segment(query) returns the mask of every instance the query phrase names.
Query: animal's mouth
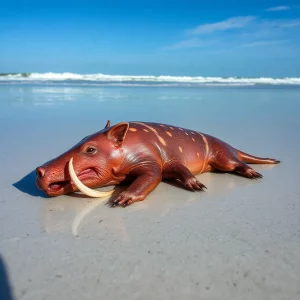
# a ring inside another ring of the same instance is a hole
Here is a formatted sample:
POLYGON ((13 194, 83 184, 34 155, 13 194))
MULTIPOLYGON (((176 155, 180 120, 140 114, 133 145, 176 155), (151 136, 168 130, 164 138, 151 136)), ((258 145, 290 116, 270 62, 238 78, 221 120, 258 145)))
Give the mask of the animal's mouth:
POLYGON ((57 192, 63 189, 69 185, 70 185, 71 182, 69 181, 61 181, 52 183, 48 186, 48 190, 52 192, 57 192))
MULTIPOLYGON (((76 188, 71 181, 72 180, 63 180, 65 181, 61 181, 53 182, 48 185, 47 192, 49 194, 58 195, 58 194, 70 192, 76 189, 76 188)), ((77 175, 80 180, 82 181, 86 181, 89 179, 95 179, 96 176, 97 178, 97 172, 92 168, 87 168, 81 172, 77 175)))

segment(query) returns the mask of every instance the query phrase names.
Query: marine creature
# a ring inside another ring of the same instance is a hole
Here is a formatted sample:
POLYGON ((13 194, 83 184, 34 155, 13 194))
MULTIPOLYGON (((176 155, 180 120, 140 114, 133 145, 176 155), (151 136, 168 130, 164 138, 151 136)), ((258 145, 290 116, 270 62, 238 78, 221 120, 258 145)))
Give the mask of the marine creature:
POLYGON ((131 183, 126 189, 113 198, 111 202, 112 206, 128 206, 135 202, 144 200, 157 186, 162 180, 169 179, 176 180, 186 189, 192 191, 203 191, 206 187, 194 175, 215 170, 237 173, 244 177, 251 179, 263 178, 261 174, 257 172, 247 164, 276 164, 281 162, 275 159, 256 157, 236 149, 228 144, 215 137, 199 132, 165 124, 141 122, 122 122, 111 127, 109 120, 104 129, 83 139, 68 151, 36 169, 37 176, 36 181, 37 186, 49 196, 56 196, 80 190, 91 197, 102 197, 111 195, 113 191, 102 192, 92 189, 94 188, 125 183, 131 183))

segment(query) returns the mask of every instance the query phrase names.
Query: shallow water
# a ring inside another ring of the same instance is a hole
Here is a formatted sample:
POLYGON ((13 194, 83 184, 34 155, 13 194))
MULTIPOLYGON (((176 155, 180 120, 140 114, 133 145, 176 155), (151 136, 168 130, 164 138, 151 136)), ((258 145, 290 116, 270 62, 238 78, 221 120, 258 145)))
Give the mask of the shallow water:
POLYGON ((300 88, 277 86, 229 87, 145 87, 62 84, 49 82, 42 84, 0 84, 0 134, 1 138, 0 203, 0 253, 5 264, 16 299, 95 299, 95 294, 104 299, 180 299, 219 298, 242 299, 295 299, 299 297, 300 255, 300 216, 299 171, 300 88), (34 168, 55 157, 75 144, 85 136, 103 128, 109 118, 114 123, 131 120, 160 122, 209 133, 244 151, 260 156, 280 159, 284 162, 277 166, 258 165, 253 168, 264 175, 264 180, 253 181, 229 174, 203 174, 198 177, 209 189, 204 193, 192 193, 163 182, 145 201, 124 209, 111 209, 102 201, 83 198, 77 195, 67 195, 49 199, 36 189, 34 182, 34 168))

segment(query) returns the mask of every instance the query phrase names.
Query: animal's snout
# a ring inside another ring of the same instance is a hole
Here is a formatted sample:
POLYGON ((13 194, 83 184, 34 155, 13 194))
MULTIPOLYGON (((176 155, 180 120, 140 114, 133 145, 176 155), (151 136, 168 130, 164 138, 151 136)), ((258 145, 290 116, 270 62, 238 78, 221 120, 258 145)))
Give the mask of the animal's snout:
POLYGON ((46 171, 45 168, 41 167, 37 167, 39 168, 36 168, 36 173, 38 178, 42 179, 45 175, 46 171))

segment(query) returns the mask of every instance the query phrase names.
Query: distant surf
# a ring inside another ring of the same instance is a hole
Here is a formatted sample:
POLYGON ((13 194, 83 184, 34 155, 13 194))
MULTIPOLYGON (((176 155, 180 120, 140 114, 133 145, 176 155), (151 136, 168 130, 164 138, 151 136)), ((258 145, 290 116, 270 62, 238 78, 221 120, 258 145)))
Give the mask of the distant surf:
POLYGON ((121 75, 93 74, 58 73, 4 73, 0 74, 0 82, 14 83, 15 82, 36 82, 34 83, 57 82, 92 83, 112 84, 133 85, 213 85, 239 85, 243 86, 252 85, 300 85, 300 78, 296 77, 284 78, 273 78, 267 77, 253 78, 231 77, 224 77, 184 76, 169 76, 165 75, 157 76, 137 76, 121 75))

